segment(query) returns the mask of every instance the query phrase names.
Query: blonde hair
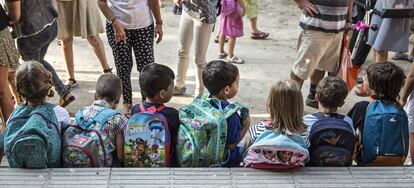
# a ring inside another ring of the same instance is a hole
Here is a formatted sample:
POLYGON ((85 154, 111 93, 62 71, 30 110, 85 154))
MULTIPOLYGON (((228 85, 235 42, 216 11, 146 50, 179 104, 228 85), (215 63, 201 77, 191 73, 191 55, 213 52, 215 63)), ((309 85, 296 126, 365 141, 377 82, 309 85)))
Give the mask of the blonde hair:
POLYGON ((268 112, 270 113, 270 117, 272 122, 270 128, 280 131, 288 133, 292 133, 299 134, 304 132, 307 129, 302 120, 304 109, 302 94, 297 88, 296 84, 291 81, 286 80, 282 81, 279 81, 272 86, 269 92, 267 103, 268 112))
POLYGON ((16 82, 17 92, 20 97, 28 103, 29 102, 36 105, 43 104, 48 97, 53 97, 52 83, 51 80, 52 76, 50 72, 46 70, 43 65, 35 61, 27 61, 22 64, 17 71, 16 76, 16 82))

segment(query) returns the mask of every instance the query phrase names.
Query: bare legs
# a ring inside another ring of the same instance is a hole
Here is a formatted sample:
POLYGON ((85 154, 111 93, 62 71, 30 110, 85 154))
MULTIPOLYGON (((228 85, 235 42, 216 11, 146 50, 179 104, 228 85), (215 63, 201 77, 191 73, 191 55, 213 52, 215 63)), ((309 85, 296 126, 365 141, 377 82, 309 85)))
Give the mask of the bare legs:
MULTIPOLYGON (((234 51, 236 42, 236 38, 234 37, 229 37, 228 42, 228 50, 227 48, 228 57, 231 58, 234 56, 234 51)), ((224 52, 225 38, 226 38, 221 32, 219 35, 219 47, 220 53, 224 53, 225 51, 224 52)))
POLYGON ((386 51, 378 51, 374 49, 374 63, 380 63, 387 62, 388 60, 388 52, 386 51))
MULTIPOLYGON (((74 72, 74 68, 73 47, 73 36, 68 38, 60 40, 62 41, 62 50, 66 64, 68 74, 71 79, 75 79, 74 72)), ((104 70, 110 69, 107 60, 103 43, 98 34, 97 36, 93 36, 87 37, 88 43, 92 46, 94 51, 100 62, 101 66, 104 70)))
MULTIPOLYGON (((0 66, 0 106, 2 114, 1 114, 5 123, 8 119, 14 108, 12 100, 12 95, 10 91, 8 80, 9 68, 7 67, 0 66)), ((0 131, 2 131, 3 127, 4 126, 1 126, 0 131)))
POLYGON ((257 17, 253 17, 255 18, 251 18, 250 21, 250 29, 252 33, 257 33, 259 31, 257 27, 257 17))

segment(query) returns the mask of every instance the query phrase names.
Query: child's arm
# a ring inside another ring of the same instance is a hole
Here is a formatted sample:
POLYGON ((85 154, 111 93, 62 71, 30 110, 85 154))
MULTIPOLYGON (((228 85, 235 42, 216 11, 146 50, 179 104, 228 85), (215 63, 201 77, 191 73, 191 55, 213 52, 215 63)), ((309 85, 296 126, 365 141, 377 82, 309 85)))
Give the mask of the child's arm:
POLYGON ((122 163, 124 160, 124 134, 122 133, 115 135, 116 152, 118 160, 120 160, 122 163))
POLYGON ((240 132, 240 141, 239 139, 238 144, 245 136, 250 127, 250 114, 248 114, 246 120, 245 118, 242 122, 242 128, 240 132))

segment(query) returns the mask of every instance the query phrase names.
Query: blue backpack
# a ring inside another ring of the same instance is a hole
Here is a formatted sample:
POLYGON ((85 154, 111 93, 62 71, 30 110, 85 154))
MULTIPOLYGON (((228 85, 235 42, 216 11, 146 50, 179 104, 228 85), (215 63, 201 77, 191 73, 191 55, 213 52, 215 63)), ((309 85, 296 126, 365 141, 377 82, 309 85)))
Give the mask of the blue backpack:
POLYGON ((6 127, 5 136, 5 142, 4 146, 6 155, 11 168, 55 168, 61 166, 61 141, 57 118, 53 109, 57 105, 47 103, 36 107, 24 105, 19 105, 11 115, 6 127))
POLYGON ((63 141, 62 158, 64 167, 106 167, 111 166, 112 160, 111 151, 109 147, 110 142, 104 124, 112 117, 120 113, 112 109, 108 108, 105 108, 98 112, 93 118, 87 119, 84 116, 83 109, 79 110, 76 115, 76 125, 71 125, 63 134, 63 141))
POLYGON ((143 104, 140 104, 140 112, 133 115, 128 122, 127 128, 125 130, 125 139, 124 152, 125 166, 130 167, 171 167, 171 160, 172 156, 170 156, 171 142, 168 121, 162 114, 158 113, 167 107, 163 106, 156 108, 153 106, 149 108, 145 109, 143 104))
POLYGON ((388 103, 378 100, 376 100, 369 104, 365 118, 362 139, 361 141, 362 145, 362 158, 361 165, 385 166, 403 165, 408 153, 408 143, 409 139, 408 130, 408 119, 406 113, 399 107, 392 103, 388 103))
POLYGON ((318 121, 314 123, 310 131, 308 140, 309 138, 310 147, 309 149, 311 158, 310 163, 311 166, 350 166, 352 163, 354 149, 356 140, 353 129, 346 121, 344 121, 345 115, 333 114, 329 116, 331 117, 327 117, 321 112, 313 114, 318 120, 318 121))

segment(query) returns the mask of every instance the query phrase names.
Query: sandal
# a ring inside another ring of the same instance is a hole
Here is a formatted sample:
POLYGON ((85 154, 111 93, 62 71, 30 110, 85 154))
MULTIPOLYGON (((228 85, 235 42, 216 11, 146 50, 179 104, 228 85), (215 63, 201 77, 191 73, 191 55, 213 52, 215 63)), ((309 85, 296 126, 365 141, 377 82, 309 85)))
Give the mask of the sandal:
POLYGON ((229 55, 225 52, 221 53, 218 53, 218 59, 224 59, 229 55))
POLYGON ((228 57, 227 56, 227 61, 228 63, 239 64, 243 64, 246 62, 244 60, 235 56, 231 57, 232 58, 228 57))
POLYGON ((266 32, 258 31, 254 33, 251 33, 251 39, 257 40, 258 39, 266 39, 270 34, 266 32))
POLYGON ((406 53, 397 53, 391 58, 394 60, 399 60, 413 62, 414 58, 413 56, 405 54, 406 53))
POLYGON ((66 83, 66 87, 67 85, 70 89, 68 90, 70 90, 78 85, 78 83, 75 79, 71 78, 69 78, 66 83))
POLYGON ((69 93, 67 93, 65 96, 60 98, 59 101, 59 106, 63 107, 64 108, 68 105, 74 101, 75 101, 76 98, 73 96, 71 95, 68 99, 67 96, 71 94, 69 93))
POLYGON ((103 73, 112 73, 112 68, 107 68, 109 69, 105 69, 104 68, 103 73))

